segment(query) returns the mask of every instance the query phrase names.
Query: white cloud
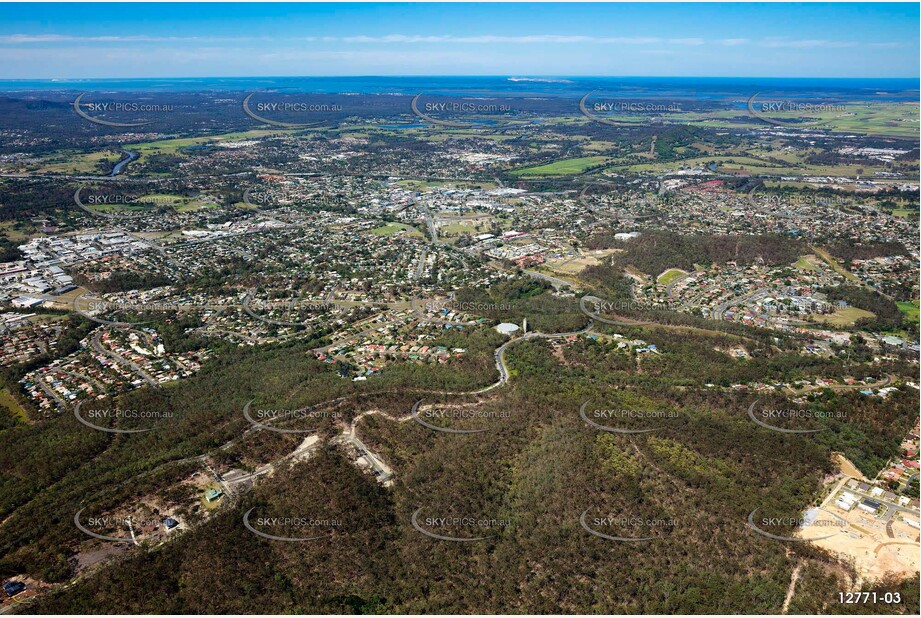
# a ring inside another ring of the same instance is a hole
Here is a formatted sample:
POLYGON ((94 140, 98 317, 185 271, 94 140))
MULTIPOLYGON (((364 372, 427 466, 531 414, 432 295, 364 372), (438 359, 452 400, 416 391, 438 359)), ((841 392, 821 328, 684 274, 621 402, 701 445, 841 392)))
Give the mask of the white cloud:
POLYGON ((678 45, 683 45, 698 46, 706 44, 706 40, 699 38, 679 38, 677 39, 669 39, 667 43, 678 45))
POLYGON ((833 48, 852 47, 858 44, 851 41, 833 41, 822 39, 793 40, 782 38, 768 38, 761 41, 760 45, 764 47, 775 48, 833 48))
POLYGON ((357 35, 351 36, 310 36, 293 38, 241 37, 226 38, 206 37, 127 35, 79 36, 64 34, 9 34, 0 36, 0 44, 11 45, 25 45, 47 43, 81 43, 196 42, 205 43, 251 41, 260 40, 357 44, 603 44, 646 45, 666 43, 676 45, 704 45, 706 41, 700 38, 676 38, 664 40, 657 37, 597 37, 593 36, 548 34, 511 36, 497 35, 458 36, 452 35, 416 35, 394 34, 382 36, 357 35))
POLYGON ((82 36, 55 34, 10 34, 8 35, 0 35, 0 44, 13 45, 23 45, 53 43, 133 43, 144 42, 157 43, 190 42, 212 43, 223 42, 235 42, 241 40, 273 40, 268 37, 208 37, 186 36, 155 36, 135 35, 127 36, 115 35, 93 36, 82 36))

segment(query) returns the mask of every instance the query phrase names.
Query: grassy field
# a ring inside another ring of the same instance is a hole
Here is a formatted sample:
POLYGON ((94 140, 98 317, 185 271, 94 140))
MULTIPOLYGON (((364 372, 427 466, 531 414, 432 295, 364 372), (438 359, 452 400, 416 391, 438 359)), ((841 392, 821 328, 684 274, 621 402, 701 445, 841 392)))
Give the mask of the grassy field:
POLYGON ((859 165, 809 165, 797 162, 800 153, 753 152, 740 155, 725 155, 698 157, 666 162, 631 164, 613 164, 611 170, 639 172, 652 172, 659 173, 684 169, 705 169, 711 162, 716 163, 720 172, 742 175, 755 174, 784 175, 807 175, 856 177, 860 168, 866 176, 879 167, 870 163, 859 165), (784 162, 770 161, 757 157, 762 153, 784 162))
POLYGON ((919 219, 919 210, 915 209, 895 209, 890 212, 894 216, 906 219, 919 219))
POLYGON ((3 236, 13 241, 22 241, 30 239, 30 235, 25 233, 20 230, 14 228, 14 221, 6 221, 0 224, 0 236, 3 236))
POLYGON ((919 303, 918 299, 913 301, 897 301, 896 304, 907 320, 913 322, 919 322, 919 303))
POLYGON ((562 176, 583 173, 586 169, 603 164, 610 160, 608 157, 600 156, 593 156, 570 159, 565 159, 544 165, 519 169, 511 172, 512 175, 521 176, 562 176))
POLYGON ((858 277, 843 267, 836 259, 823 249, 812 247, 813 251, 827 263, 834 270, 849 280, 854 282, 858 282, 860 281, 858 277))
POLYGON ((73 151, 64 151, 58 152, 44 159, 35 171, 42 173, 80 174, 85 175, 97 175, 101 173, 97 166, 101 162, 105 162, 110 169, 124 156, 120 153, 112 150, 107 151, 88 153, 80 153, 73 151))
POLYGON ((665 271, 657 277, 657 282, 664 285, 668 285, 670 284, 679 278, 687 274, 684 270, 673 268, 665 271))
POLYGON ((813 315, 816 321, 834 326, 842 327, 853 325, 858 319, 875 317, 874 313, 854 307, 846 307, 837 310, 831 314, 813 315))
POLYGON ((544 266, 555 274, 561 274, 565 276, 575 276, 582 272, 586 267, 600 264, 600 260, 592 256, 584 256, 576 258, 565 258, 548 261, 544 266))
MULTIPOLYGON (((875 103, 871 106, 863 105, 848 105, 845 111, 826 111, 815 113, 810 113, 808 117, 820 120, 820 124, 814 126, 834 132, 841 132, 909 138, 917 138, 919 128, 918 115, 918 103, 875 103)), ((764 128, 768 124, 750 116, 746 110, 722 110, 710 112, 691 112, 676 114, 667 114, 662 117, 667 121, 713 128, 764 128)))
POLYGON ((179 212, 187 212, 214 207, 216 203, 198 198, 190 198, 179 195, 171 194, 150 194, 142 197, 137 201, 148 202, 157 206, 164 205, 170 206, 179 212))
MULTIPOLYGON (((101 162, 105 162, 108 170, 124 157, 121 152, 114 150, 86 153, 70 150, 62 150, 45 157, 36 165, 28 166, 26 170, 41 173, 50 173, 92 175, 103 174, 97 166, 101 162)), ((192 146, 260 138, 272 135, 292 133, 296 129, 261 129, 248 131, 229 133, 211 136, 166 139, 126 145, 125 149, 138 152, 142 160, 145 155, 160 154, 175 154, 182 155, 182 149, 192 146)))
POLYGON ((4 407, 12 412, 13 416, 23 422, 28 422, 28 417, 25 411, 12 395, 6 387, 0 389, 0 406, 4 407))
POLYGON ((417 229, 409 225, 398 223, 388 223, 388 224, 371 230, 371 233, 382 236, 387 236, 399 233, 401 231, 410 236, 417 236, 421 237, 422 233, 417 229))
POLYGON ((794 267, 800 270, 813 271, 817 271, 818 269, 814 263, 809 259, 809 256, 803 256, 798 260, 794 263, 794 267))
POLYGON ((209 136, 186 138, 175 138, 127 145, 126 149, 138 152, 141 156, 153 154, 182 154, 180 149, 229 141, 237 141, 260 138, 272 135, 283 134, 289 134, 297 129, 260 129, 209 136))
POLYGON ((465 233, 476 234, 482 233, 489 227, 487 222, 468 221, 470 222, 457 222, 445 225, 439 228, 440 235, 444 237, 461 235, 465 233))
POLYGON ((132 213, 148 211, 153 211, 157 206, 147 203, 122 203, 120 204, 97 204, 85 205, 87 209, 97 212, 109 214, 118 213, 132 213))

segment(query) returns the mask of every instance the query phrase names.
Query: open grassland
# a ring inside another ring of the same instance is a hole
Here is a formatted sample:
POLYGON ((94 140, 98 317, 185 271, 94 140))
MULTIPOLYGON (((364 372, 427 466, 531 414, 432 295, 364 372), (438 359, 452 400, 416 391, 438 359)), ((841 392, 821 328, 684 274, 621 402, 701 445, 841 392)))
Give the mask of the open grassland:
POLYGON ((816 265, 812 260, 817 259, 813 256, 803 256, 798 260, 794 263, 794 267, 800 270, 811 271, 817 271, 818 269, 816 265))
POLYGON ((42 160, 35 169, 29 169, 38 173, 50 173, 92 175, 100 175, 109 172, 104 172, 99 168, 99 164, 104 162, 109 170, 123 157, 122 153, 112 150, 107 150, 102 152, 84 153, 73 151, 63 151, 57 152, 42 160))
POLYGON ((633 164, 616 163, 609 168, 614 171, 645 172, 661 173, 686 169, 707 169, 710 163, 715 163, 719 172, 740 175, 802 175, 856 177, 858 173, 866 176, 884 168, 868 162, 858 165, 813 165, 802 162, 806 153, 751 151, 744 155, 726 155, 699 157, 662 162, 633 164), (779 160, 772 162, 768 157, 779 160))
POLYGON ((668 285, 688 273, 682 269, 673 268, 665 271, 658 276, 657 281, 663 285, 668 285))
POLYGON ((514 170, 510 174, 517 176, 562 176, 575 174, 579 174, 592 167, 604 164, 609 161, 609 157, 599 156, 593 156, 570 159, 565 159, 551 163, 534 167, 530 167, 514 170))
POLYGON ((843 267, 833 256, 823 249, 815 247, 812 247, 813 251, 820 257, 834 270, 849 280, 855 282, 859 282, 859 278, 855 275, 843 267))
MULTIPOLYGON (((905 103, 881 102, 870 104, 846 104, 846 110, 814 112, 803 117, 804 121, 819 121, 815 124, 804 125, 803 129, 815 128, 838 133, 853 133, 917 139, 919 128, 919 103, 905 103)), ((747 110, 724 110, 708 112, 691 112, 665 115, 661 118, 667 122, 680 122, 685 124, 715 128, 770 128, 774 126, 749 114, 747 110)), ((780 120, 792 120, 788 114, 780 120)))
POLYGON ((174 209, 178 212, 188 212, 216 206, 216 202, 198 197, 188 197, 172 194, 150 194, 138 198, 138 202, 144 203, 156 206, 168 206, 174 209))
POLYGON ((0 237, 4 237, 12 241, 27 241, 30 237, 30 235, 14 227, 14 221, 5 221, 0 224, 0 237))
POLYGON ((895 209, 890 212, 894 216, 910 220, 917 220, 919 217, 919 209, 895 209))
POLYGON ((422 236, 421 232, 417 229, 411 226, 405 224, 392 222, 380 227, 371 230, 371 233, 376 235, 385 236, 393 235, 401 232, 410 236, 422 236))
POLYGON ((13 416, 23 422, 28 422, 28 417, 24 408, 19 404, 6 387, 0 389, 0 408, 5 408, 11 412, 13 416))
POLYGON ((182 154, 182 149, 195 146, 212 145, 227 142, 241 141, 253 139, 258 139, 273 135, 286 135, 297 131, 299 129, 257 129, 248 131, 235 132, 211 136, 166 139, 127 145, 126 149, 138 152, 141 156, 153 154, 182 154))
POLYGON ((837 310, 830 314, 817 314, 812 316, 816 321, 838 327, 844 327, 853 325, 856 321, 862 318, 871 318, 875 317, 875 313, 854 307, 846 307, 837 310))
MULTIPOLYGON (((124 157, 120 151, 110 149, 102 151, 86 153, 73 150, 58 151, 43 158, 40 162, 25 167, 24 171, 55 174, 100 175, 108 174, 111 168, 124 157), (98 165, 102 162, 106 163, 102 170, 98 165)), ((160 154, 183 155, 182 149, 189 147, 260 138, 272 135, 290 134, 295 129, 258 129, 249 131, 236 132, 210 136, 165 139, 126 145, 125 149, 137 152, 142 160, 145 155, 160 154)))
POLYGON ((919 322, 919 300, 914 300, 912 301, 898 301, 896 304, 907 320, 913 322, 919 322))
POLYGON ((488 227, 488 222, 484 221, 479 221, 472 220, 468 221, 460 221, 449 223, 439 228, 440 235, 447 236, 454 236, 466 233, 475 234, 483 233, 488 227))

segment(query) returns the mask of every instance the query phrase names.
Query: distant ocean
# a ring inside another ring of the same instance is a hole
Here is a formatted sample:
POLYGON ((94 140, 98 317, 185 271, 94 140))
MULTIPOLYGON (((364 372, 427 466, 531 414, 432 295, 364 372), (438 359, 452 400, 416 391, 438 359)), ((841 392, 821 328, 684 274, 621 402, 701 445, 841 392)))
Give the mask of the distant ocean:
POLYGON ((30 91, 157 92, 237 92, 259 90, 329 94, 395 94, 414 95, 422 92, 445 95, 480 95, 547 97, 579 97, 590 92, 649 98, 682 96, 702 99, 722 99, 761 91, 794 93, 799 95, 818 94, 828 97, 852 97, 881 100, 918 100, 919 80, 908 78, 837 78, 643 77, 550 77, 415 76, 411 77, 242 77, 208 78, 19 80, 0 80, 0 92, 30 91))

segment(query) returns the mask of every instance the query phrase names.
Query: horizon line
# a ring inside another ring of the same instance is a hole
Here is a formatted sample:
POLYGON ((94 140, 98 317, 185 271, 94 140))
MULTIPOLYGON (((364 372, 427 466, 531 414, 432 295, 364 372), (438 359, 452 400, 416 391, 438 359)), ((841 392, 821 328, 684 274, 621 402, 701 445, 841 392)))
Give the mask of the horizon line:
POLYGON ((531 74, 323 74, 321 75, 201 75, 191 76, 107 77, 0 77, 1 81, 123 80, 216 79, 297 79, 352 78, 358 79, 379 78, 482 78, 561 79, 565 78, 580 79, 666 78, 677 79, 821 79, 854 80, 882 79, 918 80, 921 87, 921 75, 915 76, 843 76, 785 75, 781 76, 761 75, 654 75, 625 74, 623 75, 531 74))

